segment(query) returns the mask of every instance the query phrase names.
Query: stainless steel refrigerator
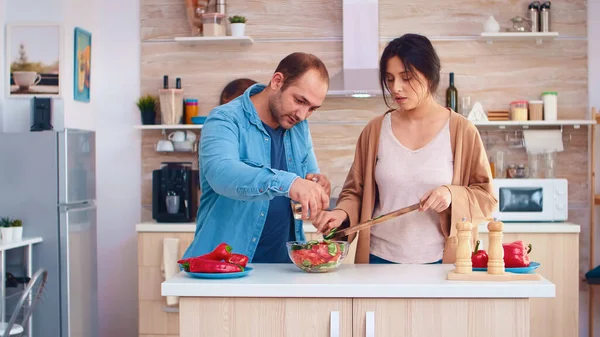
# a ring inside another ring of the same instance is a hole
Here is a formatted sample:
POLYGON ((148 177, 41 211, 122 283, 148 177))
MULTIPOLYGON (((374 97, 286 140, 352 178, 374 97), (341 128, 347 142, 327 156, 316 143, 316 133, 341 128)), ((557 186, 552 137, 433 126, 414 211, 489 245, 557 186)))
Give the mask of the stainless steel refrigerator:
POLYGON ((95 132, 68 129, 60 132, 52 131, 13 133, 0 133, 0 215, 23 220, 23 237, 42 236, 43 242, 35 245, 33 249, 33 271, 43 267, 48 270, 48 281, 43 299, 33 314, 33 337, 98 337, 96 213, 96 169, 95 132))

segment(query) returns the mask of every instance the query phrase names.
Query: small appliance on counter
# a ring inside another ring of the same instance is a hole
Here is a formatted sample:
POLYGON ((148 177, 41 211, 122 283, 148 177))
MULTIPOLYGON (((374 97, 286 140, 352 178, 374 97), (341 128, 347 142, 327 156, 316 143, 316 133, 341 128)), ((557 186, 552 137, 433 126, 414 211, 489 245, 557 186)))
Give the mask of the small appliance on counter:
POLYGON ((32 97, 30 106, 31 110, 31 117, 32 121, 30 131, 35 132, 40 131, 53 130, 52 119, 52 102, 51 98, 43 97, 32 97))
POLYGON ((566 221, 568 217, 568 181, 564 179, 493 179, 494 192, 498 199, 498 209, 494 212, 493 216, 499 220, 505 222, 559 222, 566 221))
POLYGON ((192 170, 192 162, 163 162, 161 168, 153 171, 152 180, 152 209, 153 219, 160 223, 169 222, 191 222, 195 220, 198 203, 198 170, 192 170))

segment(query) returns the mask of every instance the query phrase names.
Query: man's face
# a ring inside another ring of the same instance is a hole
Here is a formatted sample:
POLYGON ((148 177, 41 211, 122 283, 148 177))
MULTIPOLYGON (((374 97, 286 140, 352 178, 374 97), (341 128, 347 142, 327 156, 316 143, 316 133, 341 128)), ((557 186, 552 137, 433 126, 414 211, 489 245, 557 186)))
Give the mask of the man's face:
POLYGON ((271 86, 275 89, 275 93, 269 98, 269 106, 272 116, 283 129, 290 129, 296 124, 306 119, 317 109, 321 106, 325 98, 328 88, 326 80, 322 79, 316 70, 311 69, 304 74, 282 92, 281 89, 284 80, 280 73, 276 73, 271 82, 271 86))

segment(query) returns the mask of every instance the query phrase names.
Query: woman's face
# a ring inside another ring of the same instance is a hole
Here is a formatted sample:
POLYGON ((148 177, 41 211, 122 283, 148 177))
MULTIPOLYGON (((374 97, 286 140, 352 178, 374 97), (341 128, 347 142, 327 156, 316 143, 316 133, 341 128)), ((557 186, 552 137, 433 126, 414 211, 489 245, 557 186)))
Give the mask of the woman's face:
POLYGON ((388 60, 385 80, 392 97, 398 106, 403 110, 413 110, 423 102, 430 94, 428 90, 429 84, 427 79, 419 71, 415 69, 411 72, 405 68, 402 61, 397 55, 388 60))

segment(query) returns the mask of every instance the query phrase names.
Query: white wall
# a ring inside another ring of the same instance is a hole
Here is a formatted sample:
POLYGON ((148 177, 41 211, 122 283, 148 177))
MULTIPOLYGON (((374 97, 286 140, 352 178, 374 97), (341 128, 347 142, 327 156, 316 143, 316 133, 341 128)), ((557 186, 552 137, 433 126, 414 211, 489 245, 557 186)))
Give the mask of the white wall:
POLYGON ((95 73, 93 98, 98 142, 97 164, 98 174, 97 178, 98 204, 99 289, 101 337, 137 337, 138 326, 137 289, 137 238, 134 225, 141 221, 141 143, 139 131, 134 131, 133 124, 140 124, 140 116, 134 103, 140 93, 140 65, 139 0, 99 0, 96 9, 98 28, 92 39, 96 49, 93 55, 94 68, 102 70, 95 73))
MULTIPOLYGON (((5 49, 4 44, 4 33, 2 37, 2 42, 0 42, 0 46, 2 46, 0 53, 0 133, 3 129, 4 124, 3 120, 4 110, 4 101, 3 97, 4 93, 4 62, 4 53, 5 49)), ((0 26, 5 28, 5 21, 6 5, 5 0, 0 0, 0 26)), ((1 32, 5 33, 4 32, 4 28, 2 28, 1 32)))
POLYGON ((63 115, 65 128, 72 128, 88 130, 95 130, 94 112, 95 108, 99 101, 91 96, 95 91, 95 77, 100 72, 96 66, 94 57, 97 50, 95 46, 94 32, 98 33, 98 18, 94 10, 89 10, 102 1, 96 0, 62 0, 64 18, 62 22, 65 31, 63 48, 64 54, 64 60, 61 74, 65 80, 63 81, 64 109, 63 115), (74 100, 74 83, 73 79, 74 73, 74 27, 79 27, 92 33, 92 46, 90 88, 93 88, 90 93, 90 103, 82 102, 74 100))
MULTIPOLYGON (((64 20, 64 16, 62 0, 4 0, 5 16, 5 24, 10 24, 20 22, 29 22, 60 23, 64 20)), ((2 107, 3 131, 7 132, 24 131, 28 131, 30 127, 30 97, 26 98, 7 98, 5 93, 6 87, 4 73, 6 72, 5 51, 5 36, 3 33, 2 48, 3 57, 2 68, 2 82, 0 100, 2 107)), ((57 129, 61 129, 63 125, 63 113, 64 99, 57 99, 53 103, 53 126, 57 129)), ((65 83, 65 77, 61 73, 60 82, 65 83)), ((65 50, 64 37, 65 32, 63 29, 63 50, 65 50)), ((63 87, 62 94, 64 98, 65 92, 63 87)), ((64 62, 64 58, 59 61, 64 62)))
MULTIPOLYGON (((91 130, 95 128, 93 108, 93 102, 88 103, 73 101, 73 73, 74 61, 73 57, 74 43, 74 27, 78 26, 92 32, 96 30, 96 19, 94 11, 87 10, 97 1, 65 0, 9 0, 5 0, 6 14, 5 13, 6 24, 29 22, 58 23, 62 25, 62 53, 60 61, 60 70, 61 98, 53 100, 53 125, 56 130, 60 130, 64 127, 91 130)), ((30 110, 30 97, 17 98, 6 98, 4 91, 7 85, 3 82, 0 86, 2 90, 2 98, 0 102, 2 106, 2 130, 6 132, 28 131, 31 123, 30 110)), ((2 62, 3 69, 1 75, 6 71, 6 64, 2 62)), ((91 78, 98 69, 93 67, 91 78)), ((4 53, 4 44, 2 49, 4 53)))
MULTIPOLYGON (((139 131, 133 131, 133 125, 140 123, 139 113, 134 103, 139 96, 140 84, 139 0, 0 0, 0 24, 4 28, 4 22, 33 21, 60 22, 63 26, 63 66, 61 75, 63 100, 54 101, 55 124, 55 128, 61 128, 62 118, 66 119, 65 127, 96 129, 97 169, 99 308, 100 330, 99 337, 138 337, 137 280, 137 243, 135 225, 140 221, 141 189, 141 143, 139 131), (73 29, 76 25, 92 32, 91 103, 73 102, 73 29)), ((4 96, 5 83, 0 83, 0 132, 29 131, 29 99, 9 99, 4 96)), ((0 78, 4 80, 4 46, 0 56, 0 78)))

